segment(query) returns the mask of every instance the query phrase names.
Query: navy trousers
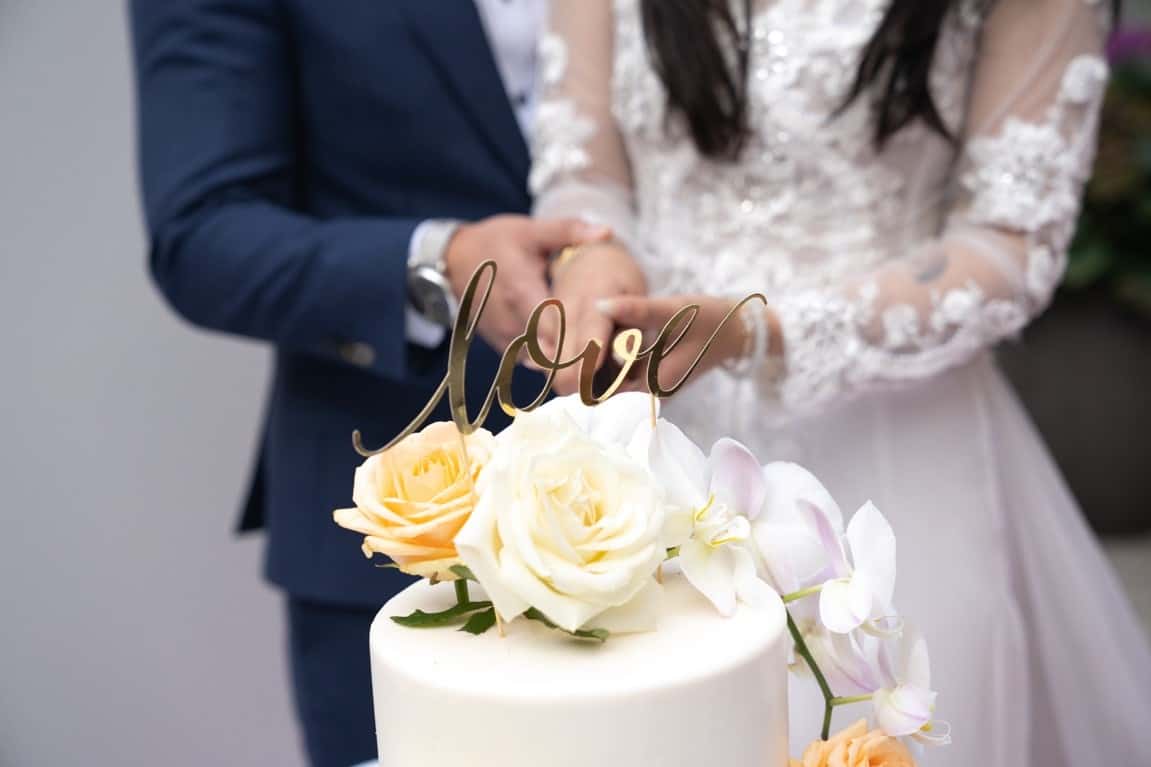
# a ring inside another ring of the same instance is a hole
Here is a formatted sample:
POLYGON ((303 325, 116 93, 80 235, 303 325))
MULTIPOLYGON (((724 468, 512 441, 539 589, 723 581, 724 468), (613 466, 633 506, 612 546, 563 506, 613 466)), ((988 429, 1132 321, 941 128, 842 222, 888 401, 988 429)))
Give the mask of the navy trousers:
POLYGON ((290 661, 296 707, 310 764, 314 767, 349 767, 377 757, 371 689, 369 643, 369 628, 377 610, 340 606, 289 598, 287 604, 290 661))

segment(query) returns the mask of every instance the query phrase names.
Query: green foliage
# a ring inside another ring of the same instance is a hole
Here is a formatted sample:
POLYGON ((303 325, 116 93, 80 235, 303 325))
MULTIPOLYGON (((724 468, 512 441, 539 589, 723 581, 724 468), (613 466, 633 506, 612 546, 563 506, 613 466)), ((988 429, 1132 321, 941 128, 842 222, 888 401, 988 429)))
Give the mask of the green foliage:
POLYGON ((473 614, 459 630, 475 635, 483 634, 496 624, 496 614, 494 608, 490 608, 473 614))
POLYGON ((457 576, 457 577, 465 580, 476 581, 476 577, 468 567, 462 564, 456 564, 449 568, 450 572, 457 576))
POLYGON ((1087 187, 1078 231, 1072 246, 1064 287, 1068 292, 1104 286, 1122 303, 1151 318, 1151 65, 1145 60, 1133 59, 1116 65, 1101 117, 1099 148, 1094 175, 1087 187))
POLYGON ((433 628, 447 626, 461 621, 474 612, 491 609, 492 604, 488 601, 479 601, 455 605, 443 611, 431 613, 418 610, 406 616, 394 616, 390 619, 400 625, 415 628, 433 628))
POLYGON ((569 632, 561 628, 549 619, 540 611, 535 608, 530 608, 524 613, 524 617, 533 620, 540 622, 554 630, 562 631, 575 638, 593 640, 601 643, 606 642, 610 636, 610 632, 604 629, 596 629, 578 630, 574 632, 569 632))

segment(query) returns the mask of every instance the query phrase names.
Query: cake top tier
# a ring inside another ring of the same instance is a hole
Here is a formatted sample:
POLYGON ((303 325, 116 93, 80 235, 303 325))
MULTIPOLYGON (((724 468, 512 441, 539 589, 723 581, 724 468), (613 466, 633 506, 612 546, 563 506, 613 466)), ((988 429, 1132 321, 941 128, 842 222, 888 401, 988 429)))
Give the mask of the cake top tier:
POLYGON ((409 587, 386 604, 371 628, 371 644, 375 662, 388 665, 390 672, 413 680, 424 686, 484 697, 497 690, 502 697, 524 697, 538 701, 556 697, 623 695, 669 687, 720 674, 780 642, 786 629, 785 614, 780 602, 757 608, 742 606, 732 618, 724 618, 680 576, 672 576, 663 587, 660 599, 658 631, 614 636, 604 644, 575 639, 533 621, 519 620, 506 627, 503 638, 494 630, 477 637, 456 630, 404 628, 389 619, 418 610, 441 611, 455 603, 453 588, 448 584, 430 585, 424 580, 409 587))

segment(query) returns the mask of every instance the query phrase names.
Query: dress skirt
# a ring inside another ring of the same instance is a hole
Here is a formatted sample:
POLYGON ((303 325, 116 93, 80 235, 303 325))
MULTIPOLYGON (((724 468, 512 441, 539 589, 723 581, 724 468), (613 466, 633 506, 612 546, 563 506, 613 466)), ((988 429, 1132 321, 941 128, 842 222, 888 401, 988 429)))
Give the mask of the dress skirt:
MULTIPOLYGON (((897 609, 924 632, 931 652, 933 688, 939 692, 935 716, 953 724, 953 745, 928 749, 920 759, 923 767, 1070 767, 1151 765, 1151 646, 1111 567, 1036 430, 988 353, 967 365, 910 387, 862 396, 811 417, 780 422, 777 407, 757 399, 752 383, 711 374, 666 404, 665 414, 703 444, 728 434, 748 444, 763 461, 793 460, 807 467, 826 484, 848 518, 864 501, 873 500, 893 524, 898 543, 897 609)), ((818 735, 823 703, 810 677, 792 679, 791 751, 795 756, 818 735)), ((836 709, 833 730, 871 714, 869 703, 836 709)))

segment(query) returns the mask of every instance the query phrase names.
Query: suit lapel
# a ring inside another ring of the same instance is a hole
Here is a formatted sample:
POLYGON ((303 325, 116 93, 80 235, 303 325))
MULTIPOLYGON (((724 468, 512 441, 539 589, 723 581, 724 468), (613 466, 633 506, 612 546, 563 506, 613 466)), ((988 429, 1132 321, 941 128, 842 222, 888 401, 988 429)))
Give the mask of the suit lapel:
POLYGON ((448 88, 455 96, 477 129, 519 184, 526 177, 530 161, 527 147, 504 85, 474 0, 402 0, 409 24, 448 88))

